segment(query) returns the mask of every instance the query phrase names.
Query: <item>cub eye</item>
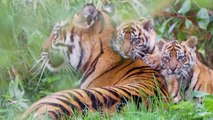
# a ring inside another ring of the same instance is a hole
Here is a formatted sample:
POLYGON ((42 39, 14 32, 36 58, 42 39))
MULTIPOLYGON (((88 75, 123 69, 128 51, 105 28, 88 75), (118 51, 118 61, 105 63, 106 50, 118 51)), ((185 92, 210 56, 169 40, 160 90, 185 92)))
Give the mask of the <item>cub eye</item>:
POLYGON ((130 42, 135 43, 139 44, 139 42, 140 38, 136 37, 131 39, 133 40, 130 42))
POLYGON ((182 56, 178 56, 178 60, 181 61, 185 60, 186 56, 185 58, 185 55, 180 55, 182 56))
POLYGON ((164 56, 163 59, 164 61, 168 62, 170 60, 169 56, 164 56))
POLYGON ((134 42, 138 41, 138 38, 132 38, 132 42, 134 42))

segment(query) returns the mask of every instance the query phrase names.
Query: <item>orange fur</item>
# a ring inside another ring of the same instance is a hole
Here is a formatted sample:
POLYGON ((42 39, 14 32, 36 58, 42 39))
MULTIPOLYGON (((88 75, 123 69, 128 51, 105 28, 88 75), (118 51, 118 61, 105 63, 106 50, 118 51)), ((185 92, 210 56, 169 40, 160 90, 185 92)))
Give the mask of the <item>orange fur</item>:
POLYGON ((136 103, 138 106, 142 101, 148 106, 150 102, 149 97, 160 96, 159 99, 163 99, 165 102, 169 102, 168 93, 164 81, 158 72, 145 65, 143 61, 138 60, 134 61, 129 59, 124 59, 111 49, 111 42, 116 35, 116 31, 108 15, 100 11, 96 11, 99 13, 93 19, 88 22, 84 15, 85 9, 90 9, 85 12, 96 10, 93 5, 86 5, 83 10, 76 14, 72 22, 67 25, 63 26, 59 29, 54 29, 43 48, 44 53, 56 49, 61 50, 62 57, 65 65, 70 64, 79 70, 82 70, 83 74, 81 80, 81 89, 75 89, 58 92, 44 98, 33 104, 26 112, 27 115, 34 111, 36 117, 47 114, 56 120, 61 115, 63 119, 65 115, 72 116, 75 110, 80 113, 85 113, 84 110, 99 111, 104 112, 104 110, 114 112, 119 109, 128 101, 132 100, 131 97, 139 99, 136 103), (65 37, 63 33, 64 29, 67 32, 65 37))

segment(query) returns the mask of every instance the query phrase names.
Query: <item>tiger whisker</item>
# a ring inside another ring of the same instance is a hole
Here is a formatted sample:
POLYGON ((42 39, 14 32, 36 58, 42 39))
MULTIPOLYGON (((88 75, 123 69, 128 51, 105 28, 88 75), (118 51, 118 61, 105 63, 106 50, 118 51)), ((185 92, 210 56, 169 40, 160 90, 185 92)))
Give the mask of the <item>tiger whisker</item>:
POLYGON ((70 72, 73 77, 75 77, 74 73, 72 72, 74 71, 72 67, 70 66, 66 66, 67 71, 70 72))
POLYGON ((32 79, 30 79, 30 81, 34 79, 40 74, 43 67, 45 63, 48 59, 49 58, 45 58, 45 60, 43 56, 43 61, 41 66, 34 72, 33 73, 34 75, 32 79))
POLYGON ((45 60, 42 65, 40 71, 41 69, 41 73, 37 84, 35 89, 33 90, 36 90, 39 86, 41 79, 41 78, 43 75, 45 69, 48 61, 49 61, 49 59, 45 59, 45 60))
POLYGON ((33 63, 33 65, 29 71, 29 72, 33 71, 33 70, 44 58, 44 56, 41 56, 40 58, 33 63))

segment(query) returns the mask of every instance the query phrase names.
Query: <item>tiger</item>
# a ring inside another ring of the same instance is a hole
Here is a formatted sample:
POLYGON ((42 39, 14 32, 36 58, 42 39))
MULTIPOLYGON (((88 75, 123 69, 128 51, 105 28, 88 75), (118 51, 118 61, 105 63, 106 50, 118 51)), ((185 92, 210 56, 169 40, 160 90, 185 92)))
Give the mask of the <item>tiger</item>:
POLYGON ((126 102, 131 102, 135 104, 137 108, 140 108, 144 102, 146 108, 148 109, 153 103, 155 98, 149 96, 154 96, 155 93, 158 97, 162 97, 161 95, 155 86, 148 85, 151 84, 147 82, 146 84, 141 83, 133 84, 131 83, 119 86, 114 86, 96 87, 85 89, 77 89, 65 90, 58 92, 52 94, 52 95, 44 97, 32 105, 31 104, 31 108, 24 114, 28 114, 28 118, 33 119, 41 119, 41 120, 45 119, 50 118, 54 120, 62 119, 66 119, 70 118, 75 115, 84 116, 88 111, 92 111, 92 112, 96 111, 110 115, 110 113, 114 112, 118 111, 117 112, 121 111, 123 107, 128 103, 126 102))
MULTIPOLYGON (((112 46, 115 51, 124 58, 130 58, 134 60, 141 60, 141 59, 148 65, 154 69, 156 69, 160 67, 158 66, 154 66, 151 64, 146 60, 144 59, 148 58, 145 56, 149 56, 150 57, 155 54, 159 54, 161 44, 163 44, 165 40, 160 38, 159 41, 153 26, 152 21, 151 19, 144 19, 140 20, 136 20, 125 23, 121 25, 117 28, 117 38, 113 40, 113 42, 112 46)), ((152 59, 153 61, 158 62, 158 60, 155 60, 153 57, 152 59)))
MULTIPOLYGON (((197 37, 193 36, 192 36, 187 40, 185 41, 180 43, 176 40, 171 40, 167 42, 162 40, 160 45, 158 45, 159 49, 160 52, 151 55, 147 54, 143 59, 145 63, 149 64, 154 70, 158 65, 158 69, 165 78, 168 87, 168 91, 171 95, 173 99, 174 102, 177 103, 184 99, 188 100, 192 97, 191 96, 192 91, 198 91, 205 92, 211 94, 213 94, 213 80, 212 78, 213 74, 213 70, 210 69, 203 64, 197 59, 196 50, 197 37)), ((198 99, 195 95, 195 98, 197 98, 199 102, 202 102, 198 96, 198 99)))
MULTIPOLYGON (((145 64, 156 70, 157 70, 161 73, 161 68, 160 59, 155 56, 159 56, 160 52, 162 49, 163 45, 166 41, 163 39, 157 40, 157 35, 155 31, 151 19, 146 19, 148 20, 138 21, 130 21, 129 23, 121 25, 117 30, 117 34, 118 38, 113 41, 113 49, 117 52, 123 57, 126 58, 130 58, 134 60, 141 60, 145 62, 145 64)), ((169 75, 171 76, 165 76, 162 74, 166 80, 169 93, 170 93, 173 100, 176 103, 181 100, 181 96, 179 88, 179 83, 175 76, 169 75)))
POLYGON ((67 25, 63 22, 54 27, 52 32, 47 40, 43 45, 41 54, 42 58, 45 58, 45 66, 51 71, 57 71, 69 64, 75 69, 82 71, 83 74, 80 80, 81 82, 80 88, 98 87, 105 86, 119 85, 131 82, 141 81, 141 79, 137 74, 140 72, 145 73, 140 75, 143 79, 142 80, 152 80, 154 75, 155 78, 160 78, 157 80, 163 84, 163 81, 161 77, 158 72, 145 65, 143 61, 138 60, 134 61, 130 59, 125 59, 112 49, 112 42, 116 37, 116 33, 117 31, 113 22, 107 14, 96 9, 94 5, 88 3, 80 12, 75 15, 72 21, 74 21, 67 25), (62 62, 55 65, 50 55, 54 50, 61 53, 60 54, 62 57, 62 62), (142 72, 141 70, 147 70, 142 72), (128 77, 124 75, 130 75, 128 77))
POLYGON ((83 74, 80 80, 81 84, 79 89, 71 89, 55 93, 49 96, 43 98, 33 104, 26 112, 23 116, 29 116, 30 113, 34 113, 33 118, 38 118, 41 116, 47 115, 54 119, 58 119, 58 117, 66 115, 71 116, 75 110, 80 113, 84 113, 84 109, 94 111, 101 109, 100 111, 107 110, 114 112, 117 110, 118 105, 123 104, 123 99, 130 100, 130 96, 132 96, 142 100, 136 103, 138 104, 143 103, 148 106, 154 99, 148 100, 148 98, 156 96, 166 102, 170 102, 167 89, 165 83, 159 73, 159 72, 144 64, 144 62, 139 60, 137 62, 130 59, 125 59, 122 57, 111 48, 112 40, 116 38, 116 30, 115 26, 108 15, 95 7, 93 4, 86 4, 79 12, 74 15, 73 20, 67 23, 63 21, 55 25, 50 35, 43 45, 41 54, 41 58, 37 63, 38 63, 44 59, 43 66, 48 68, 51 71, 58 71, 65 66, 70 65, 77 70, 81 70, 83 74), (51 55, 54 50, 57 51, 60 62, 54 63, 54 60, 51 55))
MULTIPOLYGON (((162 73, 168 80, 171 84, 167 85, 170 86, 169 91, 175 93, 175 96, 179 96, 176 102, 178 102, 182 100, 181 93, 180 89, 181 90, 183 91, 183 94, 186 100, 188 100, 192 98, 191 93, 194 91, 198 91, 210 94, 213 94, 213 70, 212 70, 206 66, 197 59, 196 51, 197 37, 193 36, 192 36, 186 40, 180 43, 176 40, 172 41, 170 41, 167 43, 162 44, 162 50, 158 56, 156 56, 160 61, 160 65, 162 68, 162 73), (173 83, 178 84, 174 86, 173 83)), ((194 98, 198 100, 199 102, 203 102, 201 100, 198 96, 194 96, 194 98)))

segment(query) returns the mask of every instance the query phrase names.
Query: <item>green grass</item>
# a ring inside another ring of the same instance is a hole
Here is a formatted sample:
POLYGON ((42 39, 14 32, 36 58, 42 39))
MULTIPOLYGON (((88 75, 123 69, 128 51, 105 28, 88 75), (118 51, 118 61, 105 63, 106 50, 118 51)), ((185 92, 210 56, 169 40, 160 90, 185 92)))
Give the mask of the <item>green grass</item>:
MULTIPOLYGON (((58 73, 51 73, 46 70, 42 77, 40 83, 38 83, 39 76, 32 79, 34 75, 28 70, 32 67, 33 62, 39 57, 42 44, 48 37, 53 26, 57 22, 63 20, 68 17, 72 17, 85 3, 92 1, 99 8, 101 8, 101 1, 99 0, 73 0, 60 0, 62 1, 54 0, 0 0, 0 78, 0 120, 12 120, 20 116, 29 106, 33 102, 53 92, 75 87, 75 83, 81 75, 74 72, 71 72, 64 70, 58 73), (35 88, 39 85, 38 89, 35 88)), ((134 119, 144 119, 148 120, 157 119, 198 119, 209 118, 209 112, 212 112, 212 97, 207 97, 204 105, 199 107, 192 102, 184 102, 177 105, 170 104, 168 110, 156 107, 155 111, 147 111, 143 109, 139 110, 135 109, 134 105, 129 105, 122 113, 115 113, 112 115, 104 117, 96 113, 89 113, 85 118, 86 120, 101 119, 121 119, 125 120, 134 119)), ((166 19, 166 17, 162 16, 158 19, 159 10, 164 9, 166 5, 171 6, 171 3, 165 0, 161 1, 162 0, 135 0, 131 2, 127 0, 123 1, 113 0, 117 9, 115 16, 112 18, 118 23, 132 19, 139 19, 143 17, 150 17, 154 18, 156 22, 155 25, 156 28, 162 28, 162 24, 166 19)), ((211 8, 210 0, 205 3, 196 0, 202 7, 211 8)), ((166 25, 164 32, 169 29, 166 25)))

